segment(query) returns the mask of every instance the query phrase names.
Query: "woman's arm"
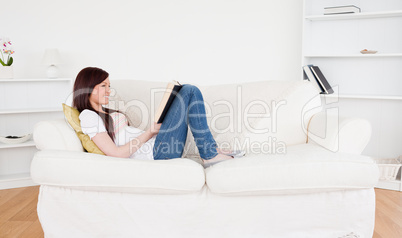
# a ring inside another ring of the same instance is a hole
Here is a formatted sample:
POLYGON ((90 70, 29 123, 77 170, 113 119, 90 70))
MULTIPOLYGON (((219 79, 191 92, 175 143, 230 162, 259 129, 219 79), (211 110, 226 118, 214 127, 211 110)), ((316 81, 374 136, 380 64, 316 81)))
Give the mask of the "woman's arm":
POLYGON ((142 134, 129 142, 122 146, 116 146, 110 137, 107 132, 97 133, 92 139, 102 152, 104 152, 108 156, 119 157, 124 158, 128 158, 134 153, 145 143, 151 138, 158 133, 161 126, 161 124, 154 123, 153 126, 142 134))

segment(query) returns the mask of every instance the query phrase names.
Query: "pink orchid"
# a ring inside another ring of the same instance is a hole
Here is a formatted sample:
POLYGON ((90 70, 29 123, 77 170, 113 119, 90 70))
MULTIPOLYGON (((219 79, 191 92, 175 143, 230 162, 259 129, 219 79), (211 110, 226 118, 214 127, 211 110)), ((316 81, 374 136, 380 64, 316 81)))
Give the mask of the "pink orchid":
POLYGON ((6 66, 11 66, 13 63, 13 57, 10 56, 16 52, 13 49, 11 41, 7 38, 0 38, 0 61, 1 65, 6 66))

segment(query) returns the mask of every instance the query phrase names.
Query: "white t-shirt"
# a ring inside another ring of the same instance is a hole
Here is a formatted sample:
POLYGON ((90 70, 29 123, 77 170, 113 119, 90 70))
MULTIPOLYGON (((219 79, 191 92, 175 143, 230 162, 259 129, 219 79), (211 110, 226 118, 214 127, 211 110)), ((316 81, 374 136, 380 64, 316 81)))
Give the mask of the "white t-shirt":
MULTIPOLYGON (((116 112, 110 114, 113 120, 113 124, 115 135, 115 143, 118 147, 124 145, 140 135, 145 132, 139 129, 128 125, 128 121, 124 114, 116 112)), ((85 109, 80 113, 79 117, 83 133, 88 135, 91 139, 98 133, 106 132, 106 129, 102 119, 96 112, 89 110, 85 109)), ((155 141, 156 135, 155 135, 141 146, 140 149, 130 156, 130 158, 138 159, 143 160, 153 160, 153 149, 155 141)))

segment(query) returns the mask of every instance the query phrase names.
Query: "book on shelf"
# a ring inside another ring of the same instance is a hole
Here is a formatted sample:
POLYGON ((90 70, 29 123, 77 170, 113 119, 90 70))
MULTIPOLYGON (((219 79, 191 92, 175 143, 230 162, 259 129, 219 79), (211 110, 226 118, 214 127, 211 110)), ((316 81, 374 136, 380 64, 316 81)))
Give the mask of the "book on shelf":
POLYGON ((173 82, 168 83, 167 87, 160 103, 155 115, 154 120, 157 123, 162 123, 171 105, 177 94, 183 86, 178 82, 176 81, 171 81, 173 82))
POLYGON ((361 9, 359 7, 352 5, 348 5, 346 6, 325 7, 324 10, 324 15, 341 14, 361 13, 361 9))
POLYGON ((318 66, 311 65, 313 66, 309 67, 313 73, 318 83, 319 83, 323 90, 322 94, 331 94, 334 92, 332 88, 326 79, 321 71, 318 66))
POLYGON ((324 92, 324 90, 318 82, 312 72, 310 68, 310 67, 314 65, 307 65, 303 66, 303 78, 306 80, 310 81, 320 92, 324 92))

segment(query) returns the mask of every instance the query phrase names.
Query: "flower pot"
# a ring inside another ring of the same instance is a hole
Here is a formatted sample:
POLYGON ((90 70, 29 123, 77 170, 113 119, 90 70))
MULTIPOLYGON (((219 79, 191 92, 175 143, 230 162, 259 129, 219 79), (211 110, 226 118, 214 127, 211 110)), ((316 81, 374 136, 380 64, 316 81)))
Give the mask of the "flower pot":
POLYGON ((0 79, 12 79, 13 77, 13 66, 0 66, 0 79))

